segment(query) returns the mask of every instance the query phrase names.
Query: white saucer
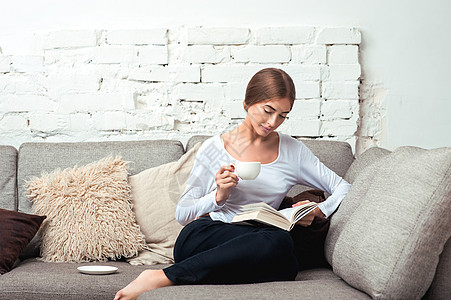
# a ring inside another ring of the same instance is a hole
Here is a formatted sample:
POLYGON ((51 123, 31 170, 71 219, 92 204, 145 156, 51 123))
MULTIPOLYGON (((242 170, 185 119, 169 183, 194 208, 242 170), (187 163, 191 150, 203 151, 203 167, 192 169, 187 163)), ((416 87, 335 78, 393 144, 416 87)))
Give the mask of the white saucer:
POLYGON ((97 266, 94 265, 90 266, 85 266, 79 267, 76 269, 82 273, 87 274, 102 275, 115 273, 118 269, 117 267, 107 266, 97 266))

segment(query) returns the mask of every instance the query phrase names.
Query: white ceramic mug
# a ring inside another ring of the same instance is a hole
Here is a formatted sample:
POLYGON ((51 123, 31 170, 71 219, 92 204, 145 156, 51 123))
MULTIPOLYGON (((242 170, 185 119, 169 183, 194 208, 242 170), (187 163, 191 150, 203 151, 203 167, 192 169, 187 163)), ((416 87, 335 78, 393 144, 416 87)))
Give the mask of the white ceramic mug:
POLYGON ((235 172, 238 176, 240 179, 247 180, 252 180, 256 179, 260 172, 261 168, 261 163, 259 162, 237 162, 233 164, 235 168, 235 172))

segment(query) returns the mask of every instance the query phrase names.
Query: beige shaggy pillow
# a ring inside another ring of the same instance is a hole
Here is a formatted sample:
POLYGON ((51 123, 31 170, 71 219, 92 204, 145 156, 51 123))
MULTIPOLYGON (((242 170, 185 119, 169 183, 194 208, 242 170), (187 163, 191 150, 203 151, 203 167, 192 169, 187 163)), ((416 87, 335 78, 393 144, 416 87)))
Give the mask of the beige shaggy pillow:
POLYGON ((99 161, 80 167, 69 168, 62 171, 56 170, 49 174, 44 174, 39 178, 35 177, 27 182, 27 198, 33 202, 33 209, 36 214, 47 216, 40 231, 42 260, 52 262, 75 262, 98 261, 135 256, 145 246, 144 237, 135 221, 132 209, 130 187, 127 180, 128 176, 127 163, 120 158, 107 157, 99 161))
POLYGON ((160 166, 148 169, 138 174, 129 177, 129 181, 132 189, 133 203, 137 222, 146 238, 147 250, 140 252, 138 256, 127 260, 131 265, 149 265, 161 263, 173 263, 173 248, 177 237, 182 227, 175 219, 175 215, 176 205, 185 188, 186 184, 194 163, 196 155, 201 143, 198 143, 177 161, 168 163, 160 166))

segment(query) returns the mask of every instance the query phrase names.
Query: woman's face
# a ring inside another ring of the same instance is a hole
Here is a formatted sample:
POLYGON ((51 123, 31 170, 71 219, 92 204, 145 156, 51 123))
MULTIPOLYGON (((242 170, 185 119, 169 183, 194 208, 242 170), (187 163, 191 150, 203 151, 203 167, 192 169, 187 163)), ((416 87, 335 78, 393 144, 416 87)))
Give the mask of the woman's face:
POLYGON ((273 98, 256 103, 248 107, 247 114, 245 121, 252 126, 254 131, 261 136, 268 136, 271 132, 275 130, 283 123, 291 109, 291 104, 289 98, 273 98))

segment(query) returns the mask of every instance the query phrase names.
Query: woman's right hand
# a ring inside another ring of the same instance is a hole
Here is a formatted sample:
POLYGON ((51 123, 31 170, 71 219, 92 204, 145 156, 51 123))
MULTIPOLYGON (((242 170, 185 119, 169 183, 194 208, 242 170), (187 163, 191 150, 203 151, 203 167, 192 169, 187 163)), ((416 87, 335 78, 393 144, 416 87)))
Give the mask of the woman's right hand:
POLYGON ((217 187, 216 194, 216 201, 218 205, 223 205, 229 197, 230 193, 230 189, 237 186, 239 180, 236 174, 233 173, 235 169, 233 165, 227 166, 222 166, 216 174, 216 178, 215 179, 217 187))

